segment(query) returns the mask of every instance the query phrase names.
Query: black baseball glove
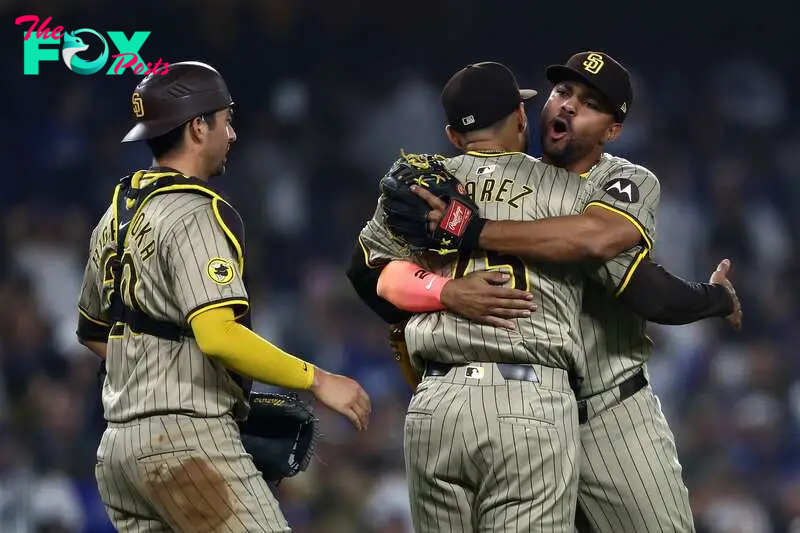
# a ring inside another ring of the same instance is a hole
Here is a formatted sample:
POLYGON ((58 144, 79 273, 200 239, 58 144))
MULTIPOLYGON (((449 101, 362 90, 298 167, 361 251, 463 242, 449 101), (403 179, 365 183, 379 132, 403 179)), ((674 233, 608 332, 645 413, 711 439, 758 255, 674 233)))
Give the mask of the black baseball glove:
POLYGON ((441 155, 418 154, 404 154, 399 158, 379 183, 387 226, 394 236, 413 252, 431 251, 443 255, 477 248, 480 234, 486 220, 479 217, 478 207, 466 193, 464 186, 444 165, 446 159, 441 155), (443 217, 434 231, 430 230, 427 216, 432 208, 409 188, 413 185, 423 187, 447 204, 443 217))
POLYGON ((285 478, 294 476, 300 472, 306 470, 314 453, 314 449, 319 438, 318 420, 314 415, 311 405, 300 400, 296 394, 266 393, 251 393, 250 398, 251 409, 247 421, 240 423, 241 438, 245 449, 252 456, 255 465, 266 481, 278 482, 285 478))

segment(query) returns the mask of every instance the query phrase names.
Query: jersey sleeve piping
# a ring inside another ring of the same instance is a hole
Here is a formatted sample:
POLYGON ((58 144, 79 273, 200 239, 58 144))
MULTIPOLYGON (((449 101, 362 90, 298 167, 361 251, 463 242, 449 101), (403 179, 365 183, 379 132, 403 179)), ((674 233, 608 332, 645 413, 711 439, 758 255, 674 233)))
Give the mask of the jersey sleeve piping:
MULTIPOLYGON (((218 201, 225 201, 215 196, 210 196, 212 212, 215 219, 233 247, 237 255, 237 260, 240 270, 240 275, 242 275, 244 270, 244 253, 241 244, 234 234, 224 222, 219 210, 218 201)), ((179 218, 168 227, 164 233, 167 236, 174 236, 173 230, 184 218, 197 212, 203 211, 207 209, 207 204, 203 204, 188 212, 182 217, 179 218)))
POLYGON ((78 310, 81 315, 89 321, 97 325, 105 327, 110 327, 110 323, 94 317, 89 314, 82 306, 78 306, 78 310))
POLYGON ((613 297, 617 298, 624 292, 635 272, 643 260, 648 255, 650 251, 648 248, 644 248, 637 256, 631 264, 625 274, 620 284, 617 288, 613 297))
POLYGON ((385 265, 379 264, 372 264, 369 259, 369 252, 360 235, 359 234, 358 241, 359 245, 363 253, 364 257, 364 263, 367 267, 371 269, 376 269, 381 268, 385 265))
POLYGON ((237 259, 241 276, 244 272, 244 252, 241 244, 229 227, 226 224, 219 210, 219 201, 225 201, 216 195, 212 200, 211 204, 215 219, 233 246, 237 254, 237 259))
POLYGON ((592 201, 585 206, 584 212, 590 207, 594 206, 602 208, 619 215, 625 218, 633 224, 642 236, 648 251, 653 249, 653 243, 643 226, 633 215, 601 201, 592 201))
POLYGON ((249 301, 240 297, 229 297, 231 298, 226 298, 204 303, 188 312, 185 320, 189 324, 198 315, 211 309, 229 306, 234 307, 235 317, 237 320, 246 314, 249 308, 249 301), (237 314, 236 312, 237 307, 241 311, 237 314))

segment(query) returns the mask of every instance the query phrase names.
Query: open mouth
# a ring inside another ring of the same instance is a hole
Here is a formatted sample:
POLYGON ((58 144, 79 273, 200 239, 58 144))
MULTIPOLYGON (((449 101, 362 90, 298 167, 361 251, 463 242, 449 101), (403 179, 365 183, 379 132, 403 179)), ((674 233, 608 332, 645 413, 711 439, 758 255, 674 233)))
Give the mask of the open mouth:
POLYGON ((550 137, 555 140, 559 140, 568 134, 570 130, 569 124, 565 119, 556 117, 551 123, 550 126, 550 137))

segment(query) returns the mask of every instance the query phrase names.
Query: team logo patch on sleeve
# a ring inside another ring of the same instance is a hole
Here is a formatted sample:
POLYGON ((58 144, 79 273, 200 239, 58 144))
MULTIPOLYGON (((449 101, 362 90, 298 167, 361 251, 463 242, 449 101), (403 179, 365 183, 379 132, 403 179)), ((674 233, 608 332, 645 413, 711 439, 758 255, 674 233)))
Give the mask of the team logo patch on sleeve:
POLYGON ((220 285, 226 285, 232 282, 235 276, 235 269, 232 260, 220 258, 213 258, 208 262, 207 269, 207 273, 211 280, 220 285))
POLYGON ((639 194, 638 187, 630 180, 623 178, 616 178, 603 187, 604 191, 617 200, 630 203, 636 203, 639 199, 639 194))

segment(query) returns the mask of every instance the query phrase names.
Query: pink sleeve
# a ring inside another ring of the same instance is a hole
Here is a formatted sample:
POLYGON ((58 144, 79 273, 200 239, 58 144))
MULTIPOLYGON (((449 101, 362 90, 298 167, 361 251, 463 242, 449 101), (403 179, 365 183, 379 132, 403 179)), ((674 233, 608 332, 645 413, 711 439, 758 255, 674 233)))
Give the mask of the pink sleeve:
POLYGON ((383 269, 377 284, 377 294, 397 307, 403 310, 413 312, 430 312, 444 309, 440 297, 444 285, 452 279, 440 276, 425 270, 412 262, 395 260, 386 265, 383 269))

